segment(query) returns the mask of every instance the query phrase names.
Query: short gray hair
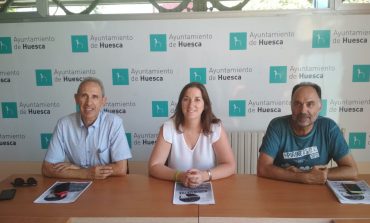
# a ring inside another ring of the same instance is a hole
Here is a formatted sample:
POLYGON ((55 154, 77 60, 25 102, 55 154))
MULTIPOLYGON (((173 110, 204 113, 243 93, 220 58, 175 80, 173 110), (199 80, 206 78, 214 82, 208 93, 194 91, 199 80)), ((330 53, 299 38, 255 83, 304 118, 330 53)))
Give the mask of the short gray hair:
POLYGON ((91 82, 93 82, 99 85, 101 89, 103 98, 105 95, 105 91, 104 86, 101 80, 97 78, 93 77, 86 77, 79 85, 77 92, 77 94, 79 94, 82 86, 86 83, 91 82))
POLYGON ((297 89, 301 87, 308 86, 314 88, 316 92, 320 99, 321 101, 321 90, 320 86, 314 83, 310 82, 302 82, 294 86, 292 92, 291 96, 293 99, 294 92, 295 94, 296 90, 299 90, 297 89))

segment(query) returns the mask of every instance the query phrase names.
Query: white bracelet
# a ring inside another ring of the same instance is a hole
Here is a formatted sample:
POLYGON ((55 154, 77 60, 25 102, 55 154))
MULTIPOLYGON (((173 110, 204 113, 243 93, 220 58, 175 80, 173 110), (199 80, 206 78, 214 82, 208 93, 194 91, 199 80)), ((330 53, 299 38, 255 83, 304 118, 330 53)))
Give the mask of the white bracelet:
POLYGON ((211 181, 212 180, 212 176, 211 171, 209 168, 207 171, 209 177, 208 181, 211 181))

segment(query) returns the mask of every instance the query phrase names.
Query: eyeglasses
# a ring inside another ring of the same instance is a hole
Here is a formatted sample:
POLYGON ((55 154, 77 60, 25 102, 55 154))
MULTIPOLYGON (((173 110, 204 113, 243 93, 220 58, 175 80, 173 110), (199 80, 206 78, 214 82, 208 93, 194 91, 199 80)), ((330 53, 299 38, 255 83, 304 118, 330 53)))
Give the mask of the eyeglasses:
POLYGON ((14 180, 11 184, 15 187, 21 187, 32 186, 36 186, 37 184, 37 182, 35 178, 31 177, 26 180, 26 181, 22 178, 15 178, 14 180))

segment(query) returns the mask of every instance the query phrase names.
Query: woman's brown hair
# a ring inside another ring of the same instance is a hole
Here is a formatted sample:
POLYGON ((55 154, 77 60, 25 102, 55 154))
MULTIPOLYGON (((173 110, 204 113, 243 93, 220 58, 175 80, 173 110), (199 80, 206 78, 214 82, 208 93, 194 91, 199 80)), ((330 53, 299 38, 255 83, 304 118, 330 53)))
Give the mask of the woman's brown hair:
POLYGON ((201 115, 201 123, 202 129, 204 134, 207 135, 211 133, 211 124, 218 123, 221 121, 217 118, 212 111, 211 102, 207 91, 203 84, 196 82, 192 82, 184 86, 179 96, 178 102, 175 111, 174 115, 170 118, 173 118, 175 122, 176 131, 181 132, 179 127, 184 121, 184 115, 182 111, 182 101, 184 97, 186 91, 190 88, 196 88, 200 90, 202 95, 202 98, 204 102, 204 109, 201 115))

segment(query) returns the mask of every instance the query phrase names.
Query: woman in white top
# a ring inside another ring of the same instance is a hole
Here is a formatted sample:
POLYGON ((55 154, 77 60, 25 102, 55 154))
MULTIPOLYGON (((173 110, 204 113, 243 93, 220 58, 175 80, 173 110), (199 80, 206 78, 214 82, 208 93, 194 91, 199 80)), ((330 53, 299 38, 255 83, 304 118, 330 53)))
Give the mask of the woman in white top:
POLYGON ((174 115, 160 128, 158 137, 149 160, 149 174, 154 177, 166 180, 181 181, 185 187, 197 187, 203 182, 227 177, 235 173, 235 160, 224 128, 221 123, 220 119, 216 118, 212 111, 211 104, 206 88, 201 83, 193 82, 186 85, 181 91, 174 115))

